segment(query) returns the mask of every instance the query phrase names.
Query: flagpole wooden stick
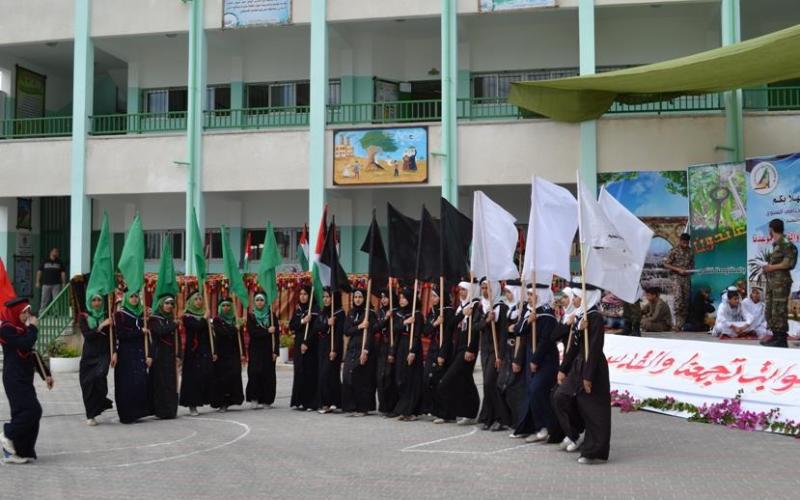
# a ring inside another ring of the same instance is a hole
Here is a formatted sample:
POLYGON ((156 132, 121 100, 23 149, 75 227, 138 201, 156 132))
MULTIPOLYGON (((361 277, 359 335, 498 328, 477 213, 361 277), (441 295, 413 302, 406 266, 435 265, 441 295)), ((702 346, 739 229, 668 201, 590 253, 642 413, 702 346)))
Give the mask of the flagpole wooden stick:
POLYGON ((331 312, 331 317, 334 321, 334 325, 329 325, 330 349, 330 353, 335 352, 335 347, 334 342, 335 338, 335 306, 334 293, 332 290, 330 294, 331 298, 330 310, 331 312))
POLYGON ((581 188, 580 171, 578 171, 578 211, 579 233, 580 246, 581 256, 580 260, 581 268, 582 301, 581 305, 583 310, 584 330, 584 338, 585 360, 588 360, 589 351, 588 328, 588 321, 586 303, 587 303, 586 290, 586 264, 587 250, 586 246, 583 242, 584 236, 581 222, 582 218, 581 188))
POLYGON ((393 324, 394 326, 393 304, 392 281, 391 276, 388 281, 389 297, 389 311, 391 315, 389 319, 390 331, 390 348, 394 348, 394 339, 393 324))
MULTIPOLYGON (((368 279, 367 294, 365 300, 365 319, 369 322, 370 303, 372 286, 372 278, 368 279)), ((365 328, 363 332, 362 337, 362 344, 361 351, 363 352, 366 348, 366 342, 369 328, 365 328)))
MULTIPOLYGON (((415 318, 417 302, 417 296, 418 290, 419 280, 415 278, 414 285, 414 289, 412 303, 412 310, 411 317, 415 318)), ((412 321, 411 326, 409 340, 409 352, 411 352, 413 348, 413 344, 415 329, 415 325, 416 321, 412 321)))
POLYGON ((303 344, 307 341, 310 323, 314 297, 314 288, 312 284, 311 291, 311 295, 309 299, 309 305, 308 312, 309 320, 305 326, 305 331, 303 339, 303 344))
MULTIPOLYGON (((467 349, 471 345, 472 329, 472 322, 473 314, 471 313, 468 319, 468 328, 467 349)), ((473 281, 474 277, 472 272, 470 272, 470 288, 474 287, 473 286, 473 281)), ((471 289, 470 291, 470 298, 469 300, 473 303, 469 307, 474 307, 473 297, 471 295, 471 289)), ((471 309, 473 313, 475 311, 471 309)))
POLYGON ((207 321, 207 325, 210 347, 212 358, 215 354, 215 346, 213 330, 212 325, 212 320, 213 316, 211 313, 210 295, 208 289, 204 284, 203 288, 204 300, 204 306, 209 312, 209 318, 205 321, 207 321))
MULTIPOLYGON (((495 318, 492 318, 491 325, 493 346, 495 354, 495 360, 500 359, 500 355, 497 336, 496 325, 495 318)), ((494 311, 494 305, 492 299, 493 296, 492 291, 492 286, 491 281, 487 279, 488 290, 489 292, 489 296, 490 312, 493 313, 494 311)))
MULTIPOLYGON (((141 298, 141 302, 143 305, 143 330, 149 330, 148 322, 149 320, 148 310, 146 300, 146 286, 142 291, 141 298)), ((143 338, 145 354, 145 358, 149 358, 149 335, 143 331, 143 338)))
POLYGON ((439 345, 440 353, 443 346, 444 320, 444 280, 444 276, 440 276, 439 285, 439 292, 440 304, 439 310, 440 310, 439 341, 439 345))
MULTIPOLYGON (((534 303, 531 307, 531 314, 533 318, 533 322, 531 326, 531 352, 535 353, 537 341, 536 332, 536 311, 538 304, 538 297, 536 293, 536 287, 537 283, 536 276, 536 249, 535 234, 533 243, 530 248, 526 248, 526 252, 530 251, 532 255, 532 281, 534 296, 534 303)), ((532 202, 531 211, 535 211, 535 203, 534 199, 535 195, 535 187, 536 177, 534 175, 532 189, 532 202)))
POLYGON ((109 331, 109 342, 110 356, 113 356, 114 352, 114 342, 113 315, 114 293, 113 291, 107 296, 108 308, 108 319, 110 320, 109 331))
POLYGON ((241 331, 239 309, 239 300, 236 294, 232 293, 234 305, 234 313, 236 325, 237 335, 237 340, 240 356, 241 357, 245 357, 241 335, 241 331))

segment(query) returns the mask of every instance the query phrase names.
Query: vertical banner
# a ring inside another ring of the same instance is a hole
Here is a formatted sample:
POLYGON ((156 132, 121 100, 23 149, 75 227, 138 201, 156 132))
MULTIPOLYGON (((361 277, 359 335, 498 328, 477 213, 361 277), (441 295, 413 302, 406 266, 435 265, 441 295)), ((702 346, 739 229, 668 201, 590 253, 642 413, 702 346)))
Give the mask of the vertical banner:
POLYGON ((662 290, 664 299, 672 307, 673 284, 669 272, 663 266, 663 262, 671 249, 677 245, 680 236, 686 229, 688 220, 687 177, 686 171, 637 172, 598 173, 598 185, 605 185, 608 192, 624 206, 652 229, 655 233, 647 255, 641 281, 642 287, 656 286, 662 290))
MULTIPOLYGON (((790 240, 797 245, 800 239, 800 153, 787 155, 749 159, 746 164, 748 188, 747 237, 748 281, 751 286, 765 286, 765 278, 760 266, 760 261, 768 261, 771 254, 772 245, 769 235, 768 225, 769 221, 776 218, 784 221, 785 233, 790 240)), ((798 290, 800 286, 800 266, 792 271, 792 292, 790 297, 789 314, 790 319, 797 320, 800 312, 798 308, 798 290)))
POLYGON ((746 273, 745 263, 747 254, 747 176, 744 163, 724 163, 692 166, 688 168, 688 183, 690 214, 690 228, 697 272, 692 277, 692 288, 696 290, 703 288, 709 289, 714 303, 721 292, 745 279, 746 273))

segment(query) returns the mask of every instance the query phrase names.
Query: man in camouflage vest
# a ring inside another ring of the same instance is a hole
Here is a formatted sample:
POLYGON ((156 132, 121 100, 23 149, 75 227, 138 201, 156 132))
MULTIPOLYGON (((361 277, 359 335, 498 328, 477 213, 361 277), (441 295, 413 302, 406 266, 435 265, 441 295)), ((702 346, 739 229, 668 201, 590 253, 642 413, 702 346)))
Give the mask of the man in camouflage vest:
POLYGON ((767 280, 766 293, 766 304, 765 313, 769 329, 773 332, 771 339, 761 341, 761 345, 773 347, 788 347, 787 341, 788 331, 788 308, 792 282, 791 271, 795 267, 797 260, 797 247, 784 236, 784 222, 779 219, 774 219, 769 222, 769 232, 773 242, 772 252, 768 263, 762 268, 767 280))
POLYGON ((690 288, 691 282, 690 277, 690 273, 694 266, 694 260, 693 253, 690 247, 690 235, 684 232, 680 237, 679 244, 669 252, 664 262, 663 266, 672 272, 674 283, 674 317, 673 330, 680 331, 683 329, 687 319, 691 292, 690 288))

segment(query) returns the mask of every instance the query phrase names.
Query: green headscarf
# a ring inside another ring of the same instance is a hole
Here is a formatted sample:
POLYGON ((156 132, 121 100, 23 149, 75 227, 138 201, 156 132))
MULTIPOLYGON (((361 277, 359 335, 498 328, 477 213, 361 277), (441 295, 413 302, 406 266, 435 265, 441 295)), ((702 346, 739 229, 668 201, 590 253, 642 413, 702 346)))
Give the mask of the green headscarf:
POLYGON ((168 320, 174 320, 175 313, 174 310, 174 305, 173 308, 173 312, 169 313, 166 313, 163 308, 164 304, 167 300, 176 300, 173 296, 169 295, 165 295, 158 300, 156 307, 156 311, 158 315, 163 317, 168 320))
POLYGON ((231 325, 235 325, 235 317, 234 313, 232 309, 233 305, 232 301, 229 299, 224 299, 219 303, 218 308, 218 317, 226 323, 231 325), (227 303, 227 304, 231 305, 231 310, 227 314, 223 312, 223 305, 227 303))
POLYGON ((194 305, 195 297, 202 297, 199 292, 195 292, 191 294, 187 300, 185 307, 184 312, 198 317, 203 317, 205 314, 205 304, 199 308, 194 305))
POLYGON ((254 298, 254 303, 257 304, 256 300, 259 296, 264 298, 264 306, 260 309, 255 305, 254 305, 253 309, 253 314, 256 320, 257 324, 263 328, 269 328, 271 325, 271 312, 270 308, 266 303, 266 295, 263 293, 257 293, 254 298))
POLYGON ((89 302, 89 306, 87 312, 87 323, 90 329, 95 330, 101 322, 105 320, 106 318, 104 303, 104 298, 98 294, 94 294, 91 298, 89 302), (91 302, 95 297, 100 298, 101 302, 99 308, 94 308, 91 306, 91 302))
POLYGON ((122 308, 131 314, 137 317, 142 316, 144 312, 144 308, 141 297, 138 291, 129 291, 125 293, 122 308), (137 295, 140 299, 138 304, 134 306, 130 303, 130 299, 132 295, 137 295))

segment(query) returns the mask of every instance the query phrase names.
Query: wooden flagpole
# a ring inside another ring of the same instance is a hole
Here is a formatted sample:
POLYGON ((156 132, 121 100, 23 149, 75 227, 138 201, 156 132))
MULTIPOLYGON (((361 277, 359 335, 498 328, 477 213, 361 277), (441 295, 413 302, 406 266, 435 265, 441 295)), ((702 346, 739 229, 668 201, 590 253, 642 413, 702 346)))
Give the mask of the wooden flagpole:
POLYGON ((331 313, 331 317, 334 321, 334 325, 329 325, 330 349, 330 353, 335 352, 335 347, 334 342, 335 338, 335 304, 334 293, 336 292, 331 291, 330 295, 331 299, 331 303, 330 307, 331 313))
POLYGON ((212 325, 213 312, 211 311, 210 296, 208 288, 204 283, 203 289, 204 299, 204 305, 205 309, 209 312, 209 318, 206 319, 211 352, 212 356, 216 355, 215 350, 215 346, 213 330, 212 325))
POLYGON ((240 357, 245 357, 241 335, 240 319, 239 312, 239 299, 235 293, 230 293, 233 297, 233 302, 235 321, 236 323, 237 339, 240 357))
MULTIPOLYGON (((370 301, 371 297, 372 281, 371 277, 368 281, 367 291, 367 295, 365 299, 365 318, 369 323, 370 301)), ((362 337, 362 344, 361 351, 363 352, 366 347, 366 342, 369 328, 365 328, 363 332, 362 337)))
MULTIPOLYGON (((581 262, 582 301, 581 306, 583 310, 584 330, 584 338, 585 360, 588 360, 589 351, 588 328, 588 321, 586 303, 586 275, 585 271, 586 267, 586 259, 587 255, 586 248, 587 247, 584 243, 584 230, 582 226, 582 217, 581 188, 580 171, 578 171, 578 211, 579 233, 581 255, 580 264, 581 262)), ((569 341, 571 342, 571 335, 569 341)))
POLYGON ((439 297, 440 301, 439 308, 440 313, 439 315, 440 319, 439 332, 439 345, 440 353, 443 346, 444 320, 444 281, 445 283, 444 276, 440 276, 439 285, 439 297))
POLYGON ((113 356, 114 352, 114 347, 113 310, 114 298, 115 296, 113 291, 107 296, 108 308, 108 319, 110 320, 109 331, 109 342, 110 356, 113 356))
POLYGON ((391 276, 388 281, 389 299, 389 310, 392 314, 389 319, 390 329, 389 327, 390 333, 390 348, 394 348, 394 336, 393 327, 394 323, 393 304, 392 281, 391 276))
POLYGON ((415 277, 414 285, 414 289, 412 303, 412 312, 411 316, 414 320, 411 325, 409 340, 409 353, 413 350, 413 343, 416 323, 415 319, 417 302, 417 297, 419 282, 419 280, 415 277))
POLYGON ((305 326, 305 331, 303 339, 303 343, 307 342, 308 334, 312 316, 311 316, 313 304, 314 296, 314 288, 312 283, 311 294, 309 299, 308 314, 309 320, 305 326))
MULTIPOLYGON (((140 299, 143 306, 143 330, 145 329, 149 331, 149 324, 148 326, 149 319, 148 310, 146 300, 146 284, 142 291, 140 299)), ((145 358, 149 358, 149 335, 143 331, 143 338, 145 354, 145 358)))

